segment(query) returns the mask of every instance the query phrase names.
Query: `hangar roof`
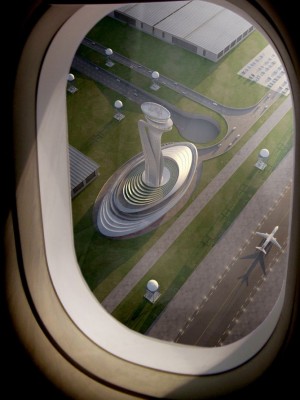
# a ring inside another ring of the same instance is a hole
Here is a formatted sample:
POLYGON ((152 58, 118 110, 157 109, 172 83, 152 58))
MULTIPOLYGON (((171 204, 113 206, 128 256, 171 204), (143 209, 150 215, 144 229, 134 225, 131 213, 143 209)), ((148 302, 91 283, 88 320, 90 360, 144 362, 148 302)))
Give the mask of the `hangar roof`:
POLYGON ((220 52, 234 40, 251 27, 250 23, 242 17, 235 13, 218 5, 204 1, 194 0, 192 1, 142 3, 127 5, 119 8, 120 11, 129 16, 172 35, 192 43, 197 46, 204 48, 216 54, 220 52))
POLYGON ((87 178, 91 174, 99 168, 99 165, 91 159, 75 148, 69 144, 69 155, 70 169, 71 185, 71 189, 73 189, 87 178))

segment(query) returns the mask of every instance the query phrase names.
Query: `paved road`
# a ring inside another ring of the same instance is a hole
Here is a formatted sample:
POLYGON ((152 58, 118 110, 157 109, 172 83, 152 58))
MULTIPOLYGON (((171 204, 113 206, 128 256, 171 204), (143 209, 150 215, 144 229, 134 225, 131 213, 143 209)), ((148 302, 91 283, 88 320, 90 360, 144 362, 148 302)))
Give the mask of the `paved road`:
MULTIPOLYGON (((259 119, 262 115, 278 98, 280 94, 271 90, 258 104, 247 108, 238 109, 215 103, 215 101, 204 96, 200 93, 181 84, 165 76, 160 75, 159 79, 164 85, 188 98, 221 114, 226 121, 228 129, 226 137, 222 142, 222 146, 213 148, 213 155, 216 156, 223 153, 229 149, 232 145, 237 143, 244 133, 254 124, 255 120, 259 119)), ((75 56, 73 62, 72 67, 82 73, 103 84, 121 94, 137 104, 141 104, 146 101, 151 101, 158 102, 168 108, 171 113, 174 123, 184 136, 181 127, 181 121, 192 114, 183 112, 173 105, 146 91, 141 89, 137 86, 117 76, 112 72, 79 56, 75 56)), ((118 53, 114 52, 110 58, 114 61, 131 68, 137 72, 150 78, 153 71, 142 65, 118 53)), ((85 37, 82 43, 105 56, 106 47, 85 37)), ((209 128, 205 125, 203 131, 209 128)))
MULTIPOLYGON (((102 68, 96 64, 80 56, 76 55, 72 64, 72 68, 78 71, 96 81, 117 92, 131 101, 140 105, 145 102, 156 102, 166 107, 171 112, 172 120, 182 135, 184 137, 188 140, 190 139, 185 136, 186 126, 189 125, 191 118, 196 119, 198 124, 199 139, 199 143, 204 144, 213 141, 217 136, 219 132, 219 128, 215 120, 198 114, 193 114, 180 110, 175 106, 153 94, 141 89, 137 86, 121 78, 109 71, 102 68)), ((201 103, 201 95, 199 99, 201 103)), ((220 147, 220 151, 224 149, 220 147)))
MULTIPOLYGON (((213 100, 204 96, 200 93, 166 76, 159 74, 159 78, 156 80, 157 84, 165 86, 180 94, 209 108, 225 116, 227 115, 234 116, 239 116, 247 114, 255 109, 258 105, 251 106, 247 108, 234 108, 226 106, 227 105, 218 104, 213 100)), ((143 65, 116 52, 113 52, 109 59, 126 66, 147 77, 152 81, 152 74, 154 71, 143 65)), ((106 47, 101 44, 86 37, 83 39, 82 44, 98 52, 103 55, 105 54, 106 47)), ((260 103, 265 101, 263 98, 260 103)))
MULTIPOLYGON (((180 289, 158 319, 149 330, 147 335, 170 341, 175 340, 184 328, 196 309, 209 294, 211 289, 215 287, 217 281, 236 258, 240 251, 246 244, 249 239, 249 233, 260 229, 259 226, 262 216, 267 215, 281 197, 281 193, 288 189, 291 184, 291 174, 293 163, 293 150, 287 156, 257 192, 230 228, 180 289)), ((255 301, 248 304, 247 308, 236 324, 230 328, 230 333, 223 340, 223 344, 228 344, 246 335, 265 319, 277 299, 284 280, 288 255, 285 251, 277 265, 264 281, 262 290, 256 292, 255 301)))

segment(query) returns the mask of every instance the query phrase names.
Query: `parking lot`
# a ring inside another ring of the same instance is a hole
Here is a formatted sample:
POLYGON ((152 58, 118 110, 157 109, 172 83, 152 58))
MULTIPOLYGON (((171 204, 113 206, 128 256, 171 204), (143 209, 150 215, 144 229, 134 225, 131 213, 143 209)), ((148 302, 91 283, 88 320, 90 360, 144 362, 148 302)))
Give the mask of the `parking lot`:
POLYGON ((244 66, 238 73, 240 75, 245 78, 269 88, 282 94, 287 96, 290 92, 288 81, 284 68, 274 50, 269 44, 259 53, 244 66))

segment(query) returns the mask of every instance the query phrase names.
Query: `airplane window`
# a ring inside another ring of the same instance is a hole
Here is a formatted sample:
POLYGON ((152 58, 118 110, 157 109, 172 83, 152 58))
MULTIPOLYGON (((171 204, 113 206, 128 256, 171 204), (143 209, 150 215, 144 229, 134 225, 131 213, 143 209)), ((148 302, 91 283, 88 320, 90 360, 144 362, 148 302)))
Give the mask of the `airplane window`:
POLYGON ((82 274, 94 296, 109 313, 127 327, 144 335, 171 342, 204 347, 218 347, 233 343, 245 337, 259 327, 277 303, 284 286, 287 267, 293 167, 293 109, 288 78, 283 64, 275 48, 258 27, 234 12, 213 3, 197 0, 190 2, 139 3, 121 6, 104 17, 84 36, 73 59, 67 81, 68 138, 70 145, 70 171, 75 250, 82 274))
POLYGON ((260 9, 248 1, 209 1, 195 0, 112 4, 47 4, 33 14, 32 27, 27 25, 14 85, 13 103, 14 137, 13 172, 16 192, 12 215, 4 238, 9 245, 6 278, 8 305, 14 326, 34 362, 45 375, 72 398, 115 400, 145 398, 208 399, 231 393, 252 383, 269 368, 286 342, 295 313, 297 276, 295 239, 299 225, 294 202, 299 198, 294 173, 298 160, 295 133, 299 124, 297 60, 285 35, 266 14, 279 17, 267 1, 260 1, 260 9))

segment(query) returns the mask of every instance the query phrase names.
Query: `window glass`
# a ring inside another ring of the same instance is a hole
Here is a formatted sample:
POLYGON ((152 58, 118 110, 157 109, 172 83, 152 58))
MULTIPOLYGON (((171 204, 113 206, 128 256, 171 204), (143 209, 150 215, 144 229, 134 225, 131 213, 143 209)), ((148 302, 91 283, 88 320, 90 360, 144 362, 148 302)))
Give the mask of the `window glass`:
POLYGON ((293 109, 288 79, 282 62, 275 49, 262 32, 238 14, 214 4, 196 0, 191 2, 141 3, 124 5, 101 20, 85 36, 76 53, 67 80, 67 99, 71 186, 75 250, 82 274, 93 294, 106 310, 120 322, 136 332, 163 340, 204 347, 215 347, 232 343, 246 336, 262 323, 275 304, 283 285, 287 267, 293 163, 293 109))

